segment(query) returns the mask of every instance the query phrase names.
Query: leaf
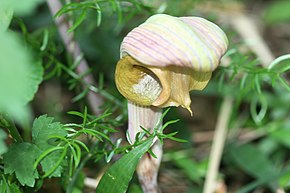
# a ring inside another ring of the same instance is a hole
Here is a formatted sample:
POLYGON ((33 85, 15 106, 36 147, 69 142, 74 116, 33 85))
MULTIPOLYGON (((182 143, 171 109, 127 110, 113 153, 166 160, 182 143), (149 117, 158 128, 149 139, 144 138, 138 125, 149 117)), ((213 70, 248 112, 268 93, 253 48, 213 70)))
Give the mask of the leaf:
POLYGON ((278 79, 283 87, 289 92, 290 92, 290 86, 287 80, 286 80, 280 76, 279 75, 278 79))
POLYGON ((39 0, 20 0, 22 1, 16 0, 1 0, 0 3, 0 7, 4 9, 10 9, 14 10, 17 15, 26 15, 32 13, 33 9, 40 3, 43 1, 39 0))
POLYGON ((0 155, 1 155, 7 151, 7 148, 4 140, 6 139, 7 135, 3 130, 0 130, 0 155))
POLYGON ((143 193, 142 189, 141 189, 140 185, 135 184, 131 184, 133 185, 130 185, 128 192, 129 193, 143 193))
POLYGON ((133 150, 126 154, 119 160, 108 169, 102 177, 96 190, 96 193, 106 193, 110 192, 119 193, 125 193, 128 187, 128 185, 132 177, 136 167, 138 163, 142 157, 150 147, 153 141, 152 137, 140 145, 134 148, 133 150))
POLYGON ((73 193, 83 193, 84 186, 84 182, 86 177, 84 173, 82 172, 81 171, 77 177, 75 184, 74 182, 74 186, 72 192, 73 193))
POLYGON ((205 177, 206 173, 206 168, 207 164, 206 162, 202 162, 198 163, 189 158, 185 157, 180 159, 173 158, 174 163, 179 167, 181 168, 184 173, 188 176, 188 178, 194 182, 200 183, 203 177, 205 177))
MULTIPOLYGON (((242 187, 237 191, 234 193, 245 193, 254 192, 255 189, 257 189, 257 187, 273 182, 290 173, 290 167, 284 167, 279 173, 275 173, 271 175, 265 176, 262 178, 256 180, 242 187)), ((278 188, 278 186, 274 186, 276 187, 272 188, 272 192, 275 192, 278 188)))
POLYGON ((13 184, 8 183, 1 180, 0 183, 0 187, 1 193, 22 193, 17 185, 13 183, 13 184))
POLYGON ((280 128, 282 129, 278 129, 270 133, 270 137, 277 141, 277 142, 282 144, 288 147, 289 149, 290 147, 290 129, 286 128, 280 128))
POLYGON ((42 82, 43 78, 44 71, 40 61, 37 62, 33 63, 33 64, 29 66, 31 66, 29 74, 27 74, 28 80, 29 78, 28 85, 26 99, 27 102, 31 101, 34 97, 34 96, 38 89, 39 84, 42 82))
POLYGON ((271 71, 278 73, 282 73, 287 71, 290 70, 290 54, 286 54, 281 56, 280 56, 271 62, 271 63, 268 68, 271 71))
POLYGON ((33 167, 35 161, 39 155, 40 154, 40 150, 33 144, 28 143, 24 142, 26 143, 16 143, 10 146, 8 152, 3 155, 4 169, 4 173, 7 174, 11 174, 15 173, 16 177, 20 183, 20 184, 24 186, 25 185, 32 187, 33 187, 35 183, 35 179, 39 178, 38 177, 38 172, 33 167))
POLYGON ((264 96, 262 95, 258 95, 258 97, 253 99, 251 102, 250 107, 250 112, 252 117, 256 124, 260 124, 262 122, 266 115, 268 108, 268 104, 264 96), (260 110, 259 108, 260 106, 260 110))
POLYGON ((10 184, 9 186, 10 192, 7 193, 22 193, 22 192, 16 184, 10 184))
POLYGON ((85 9, 83 9, 81 14, 75 22, 73 26, 68 30, 68 32, 72 32, 83 22, 86 17, 86 13, 87 13, 85 9))
POLYGON ((271 24, 272 24, 289 21, 290 19, 290 14, 289 9, 290 5, 290 1, 286 0, 281 0, 283 1, 274 1, 274 3, 266 9, 265 13, 265 17, 266 23, 271 24))
MULTIPOLYGON (((63 137, 67 135, 67 133, 64 128, 63 130, 63 126, 61 123, 57 122, 53 122, 53 118, 52 118, 45 115, 39 117, 34 121, 32 131, 32 140, 35 145, 43 152, 53 147, 56 147, 51 143, 55 142, 52 140, 48 140, 52 137, 50 136, 55 136, 57 135, 63 137)), ((60 151, 55 151, 55 152, 48 154, 41 162, 42 168, 45 173, 47 173, 55 164, 59 158, 62 152, 60 151)), ((58 177, 60 176, 62 171, 62 167, 60 166, 59 165, 58 169, 53 172, 49 177, 58 177)))
POLYGON ((278 175, 278 173, 273 167, 273 165, 267 156, 264 155, 259 149, 254 146, 250 144, 247 144, 240 146, 230 149, 230 155, 236 164, 240 167, 247 173, 254 177, 259 178, 264 178, 265 176, 278 175))
POLYGON ((15 34, 6 32, 0 32, 0 51, 1 55, 0 60, 0 93, 1 91, 0 100, 0 112, 4 112, 10 114, 12 117, 17 119, 18 121, 25 120, 29 114, 29 113, 25 104, 32 100, 38 88, 38 86, 42 80, 43 69, 40 63, 33 61, 31 53, 22 45, 22 43, 15 34))
POLYGON ((13 10, 11 9, 5 9, 2 7, 0 7, 0 32, 6 31, 9 26, 13 16, 13 10))
POLYGON ((289 190, 290 186, 290 172, 287 173, 280 178, 279 181, 279 185, 284 188, 289 190))

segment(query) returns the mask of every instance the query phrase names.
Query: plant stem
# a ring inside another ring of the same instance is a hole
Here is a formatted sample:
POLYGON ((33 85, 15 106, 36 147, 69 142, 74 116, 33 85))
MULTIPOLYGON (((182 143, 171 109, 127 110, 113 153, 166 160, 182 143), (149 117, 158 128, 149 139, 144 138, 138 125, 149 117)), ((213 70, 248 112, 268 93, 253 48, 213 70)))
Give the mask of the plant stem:
MULTIPOLYGON (((141 126, 144 128, 153 130, 156 127, 162 116, 162 108, 151 107, 153 106, 147 107, 141 106, 134 104, 129 101, 128 104, 128 139, 130 143, 134 143, 136 135, 138 132, 142 131, 141 126)), ((162 156, 162 144, 157 139, 152 148, 153 153, 158 157, 156 158, 152 157, 148 152, 142 158, 137 168, 137 174, 144 193, 155 193, 159 192, 157 180, 158 172, 162 156)), ((162 124, 160 124, 158 129, 162 128, 162 124)))
POLYGON ((77 180, 80 173, 83 169, 86 163, 91 159, 92 155, 93 152, 96 147, 99 143, 99 141, 95 141, 95 142, 90 149, 90 150, 85 156, 82 160, 80 164, 79 164, 77 169, 75 171, 67 187, 66 193, 72 193, 77 180))
MULTIPOLYGON (((89 66, 86 60, 82 57, 79 59, 83 54, 79 46, 75 40, 74 39, 74 33, 72 32, 68 33, 68 31, 71 27, 72 25, 71 23, 65 15, 62 15, 54 19, 61 37, 68 52, 73 58, 74 62, 79 61, 76 70, 79 75, 83 75, 89 71, 89 66)), ((100 115, 102 111, 100 107, 103 103, 103 99, 102 99, 101 95, 95 93, 91 91, 89 91, 87 95, 86 95, 90 108, 93 112, 96 115, 100 115)), ((52 15, 54 16, 62 7, 62 5, 59 0, 47 0, 47 3, 52 15)), ((92 75, 91 74, 87 74, 84 78, 85 82, 91 85, 96 85, 96 84, 92 75)), ((84 89, 86 89, 86 84, 83 84, 84 89)))
POLYGON ((2 116, 4 115, 0 115, 0 127, 2 127, 6 128, 16 143, 17 142, 23 142, 23 139, 20 134, 14 123, 15 122, 13 122, 7 117, 2 116))
POLYGON ((88 160, 91 158, 91 154, 89 152, 82 160, 78 167, 74 173, 67 187, 66 193, 72 193, 78 177, 80 173, 83 169, 88 160))

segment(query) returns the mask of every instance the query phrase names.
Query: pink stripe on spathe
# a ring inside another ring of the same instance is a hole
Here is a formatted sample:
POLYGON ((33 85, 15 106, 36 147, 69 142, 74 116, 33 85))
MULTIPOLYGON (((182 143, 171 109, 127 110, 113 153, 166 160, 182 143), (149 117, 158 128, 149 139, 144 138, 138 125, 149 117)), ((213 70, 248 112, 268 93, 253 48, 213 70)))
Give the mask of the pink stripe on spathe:
POLYGON ((142 24, 131 31, 124 39, 121 45, 120 52, 121 50, 121 57, 129 55, 145 65, 161 67, 172 65, 189 67, 196 71, 205 72, 213 71, 219 65, 219 61, 226 51, 228 45, 228 41, 224 32, 215 24, 205 19, 198 17, 175 17, 164 14, 158 14, 150 17, 142 24))

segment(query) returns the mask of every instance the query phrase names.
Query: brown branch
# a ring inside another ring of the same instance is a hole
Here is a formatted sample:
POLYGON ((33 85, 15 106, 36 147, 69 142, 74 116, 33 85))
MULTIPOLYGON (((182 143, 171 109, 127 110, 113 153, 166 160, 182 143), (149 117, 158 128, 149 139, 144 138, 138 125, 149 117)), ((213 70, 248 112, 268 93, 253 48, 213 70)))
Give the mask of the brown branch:
MULTIPOLYGON (((74 41, 74 36, 73 32, 67 32, 69 28, 73 25, 71 23, 65 15, 61 15, 54 20, 57 26, 60 35, 63 41, 67 51, 72 57, 75 62, 80 61, 76 69, 76 71, 78 75, 82 75, 88 72, 89 70, 89 66, 87 62, 82 56, 83 56, 83 54, 79 46, 75 40, 74 41), (79 61, 79 57, 82 57, 81 60, 79 61)), ((103 103, 103 99, 101 95, 97 94, 90 90, 86 96, 89 104, 90 109, 92 110, 95 115, 100 115, 101 113, 101 108, 100 108, 103 103)), ((62 7, 62 3, 58 0, 47 0, 47 3, 51 13, 54 16, 62 7)), ((96 86, 96 82, 95 82, 93 77, 91 74, 87 74, 84 78, 83 88, 85 89, 87 88, 87 84, 94 85, 96 86)))

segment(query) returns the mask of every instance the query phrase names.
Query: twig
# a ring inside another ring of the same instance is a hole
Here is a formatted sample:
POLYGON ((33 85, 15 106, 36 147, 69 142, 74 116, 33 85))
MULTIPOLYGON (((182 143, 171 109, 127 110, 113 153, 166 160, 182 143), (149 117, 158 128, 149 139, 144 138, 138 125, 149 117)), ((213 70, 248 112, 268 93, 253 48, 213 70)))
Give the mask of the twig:
POLYGON ((99 182, 99 180, 98 179, 86 177, 84 181, 84 185, 89 188, 96 189, 99 182))
MULTIPOLYGON (((238 139, 239 143, 239 144, 243 144, 248 143, 252 141, 262 137, 266 135, 266 133, 259 130, 260 131, 255 130, 252 128, 238 128, 239 132, 237 134, 230 136, 232 135, 228 135, 226 140, 231 140, 238 139)), ((201 131, 203 132, 199 132, 195 133, 192 139, 194 143, 204 143, 213 141, 214 131, 201 131)), ((228 129, 231 130, 231 128, 228 129)))
POLYGON ((230 18, 230 22, 233 27, 241 36, 248 44, 248 45, 253 52, 257 55, 263 66, 263 67, 267 67, 274 59, 274 57, 271 51, 264 40, 263 39, 261 34, 260 34, 258 29, 252 18, 243 13, 239 13, 237 14, 233 14, 229 17, 228 15, 228 18, 230 18))
MULTIPOLYGON (((76 69, 78 75, 82 75, 88 72, 89 71, 89 67, 87 61, 82 57, 80 61, 79 61, 79 58, 84 55, 83 54, 79 46, 74 39, 74 35, 73 32, 68 33, 68 28, 69 30, 72 25, 71 24, 65 15, 62 15, 54 19, 61 37, 68 52, 72 57, 74 61, 78 61, 80 62, 79 63, 76 69)), ((91 91, 90 90, 86 96, 89 104, 90 109, 92 110, 95 115, 100 115, 102 110, 100 108, 103 102, 102 96, 91 91)), ((59 0, 47 0, 47 3, 52 15, 54 16, 62 7, 62 5, 59 0)), ((92 85, 96 85, 94 79, 90 73, 83 77, 85 82, 92 85)), ((87 89, 86 84, 83 84, 84 89, 87 89)))
POLYGON ((219 115, 216 127, 212 146, 210 154, 209 162, 209 166, 207 172, 206 178, 204 186, 204 193, 213 193, 215 189, 216 185, 216 178, 221 159, 221 157, 223 150, 227 132, 229 119, 231 114, 233 103, 233 99, 228 96, 224 98, 219 115))
POLYGON ((276 188, 276 193, 285 193, 285 190, 281 189, 283 188, 278 188, 277 190, 276 188))

